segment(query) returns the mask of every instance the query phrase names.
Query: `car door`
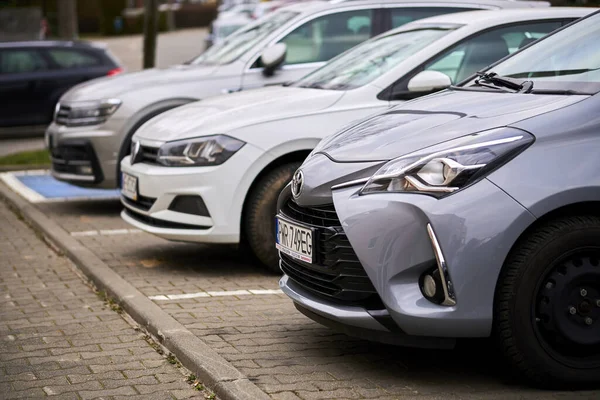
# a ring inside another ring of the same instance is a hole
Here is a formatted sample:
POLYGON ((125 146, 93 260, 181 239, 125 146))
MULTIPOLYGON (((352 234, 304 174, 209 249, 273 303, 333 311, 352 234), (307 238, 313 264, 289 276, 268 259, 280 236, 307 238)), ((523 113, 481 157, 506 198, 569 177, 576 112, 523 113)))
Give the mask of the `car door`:
POLYGON ((559 20, 533 21, 526 21, 499 26, 475 34, 463 40, 420 66, 380 93, 379 98, 392 100, 408 100, 423 94, 408 91, 408 83, 414 76, 423 71, 437 71, 448 75, 453 84, 459 83, 480 70, 513 53, 519 49, 561 27, 567 19, 559 20))
POLYGON ((5 127, 31 126, 45 124, 43 93, 39 88, 40 80, 49 70, 48 62, 37 48, 22 47, 24 48, 8 48, 0 49, 0 126, 5 127))
POLYGON ((333 12, 318 16, 302 23, 285 34, 273 43, 285 43, 287 48, 285 64, 272 77, 264 77, 259 54, 254 57, 244 74, 242 84, 243 89, 294 81, 305 75, 341 53, 379 33, 379 24, 376 23, 379 10, 373 9, 356 9, 333 12))

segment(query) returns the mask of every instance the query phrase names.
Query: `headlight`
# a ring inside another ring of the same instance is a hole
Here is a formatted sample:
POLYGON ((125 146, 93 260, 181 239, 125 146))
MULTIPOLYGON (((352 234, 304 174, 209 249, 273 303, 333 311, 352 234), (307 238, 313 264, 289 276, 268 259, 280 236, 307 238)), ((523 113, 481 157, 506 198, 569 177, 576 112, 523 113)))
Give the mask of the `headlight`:
POLYGON ((114 114, 121 104, 121 101, 117 99, 106 99, 108 100, 74 103, 67 105, 57 105, 56 118, 66 116, 68 126, 80 126, 97 125, 103 123, 113 114, 114 114), (61 113, 67 114, 62 116, 61 113))
POLYGON ((391 160, 380 168, 368 181, 360 191, 361 194, 388 192, 410 192, 428 194, 439 198, 471 185, 511 159, 528 147, 535 139, 530 133, 512 128, 497 128, 486 131, 462 137, 391 160))
POLYGON ((219 165, 223 163, 227 160, 246 143, 236 139, 225 135, 214 135, 199 138, 170 142, 166 143, 159 148, 157 162, 167 166, 206 166, 219 165))

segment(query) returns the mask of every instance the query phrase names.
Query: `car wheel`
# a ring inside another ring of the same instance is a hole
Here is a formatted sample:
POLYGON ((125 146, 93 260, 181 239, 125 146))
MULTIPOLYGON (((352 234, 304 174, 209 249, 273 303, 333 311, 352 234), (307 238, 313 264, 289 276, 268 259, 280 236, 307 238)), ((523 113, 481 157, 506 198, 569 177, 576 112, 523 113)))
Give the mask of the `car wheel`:
POLYGON ((600 382, 600 218, 593 216, 562 217, 547 223, 529 234, 526 238, 520 241, 509 257, 502 271, 496 292, 494 316, 494 333, 506 357, 516 369, 535 384, 544 388, 561 387, 579 387, 600 382))
POLYGON ((246 239, 254 255, 270 270, 274 272, 280 272, 278 264, 278 253, 275 247, 275 217, 278 197, 283 188, 290 182, 294 173, 302 163, 295 162, 280 166, 270 171, 259 180, 250 194, 248 199, 244 223, 244 228, 246 239))

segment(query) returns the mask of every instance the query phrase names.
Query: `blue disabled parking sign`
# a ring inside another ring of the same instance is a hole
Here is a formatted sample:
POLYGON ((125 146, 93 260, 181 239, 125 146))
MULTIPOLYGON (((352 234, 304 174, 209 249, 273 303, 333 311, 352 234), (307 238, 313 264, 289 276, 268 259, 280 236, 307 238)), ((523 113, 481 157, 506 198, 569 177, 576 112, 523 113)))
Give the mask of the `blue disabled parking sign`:
POLYGON ((52 177, 48 170, 36 170, 34 171, 21 171, 9 172, 0 174, 0 179, 14 191, 31 202, 36 203, 93 199, 119 199, 119 190, 103 189, 83 188, 59 181, 52 177))

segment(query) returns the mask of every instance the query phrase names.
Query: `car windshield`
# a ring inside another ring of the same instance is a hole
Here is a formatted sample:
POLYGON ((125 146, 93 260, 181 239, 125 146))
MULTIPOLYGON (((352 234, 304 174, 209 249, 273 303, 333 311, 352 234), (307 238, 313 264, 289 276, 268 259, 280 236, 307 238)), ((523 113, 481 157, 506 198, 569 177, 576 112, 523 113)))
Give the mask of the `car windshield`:
POLYGON ((269 15, 264 18, 241 29, 229 36, 222 42, 210 48, 198 57, 190 62, 191 64, 198 65, 221 65, 233 62, 243 54, 269 35, 276 30, 298 15, 300 13, 287 11, 281 11, 269 15))
POLYGON ((230 35, 243 26, 245 25, 243 24, 237 24, 233 25, 228 25, 222 26, 217 29, 215 33, 217 37, 222 38, 224 38, 230 35))
POLYGON ((350 90, 367 84, 390 70, 409 57, 459 26, 450 26, 420 27, 372 39, 351 49, 315 71, 296 82, 292 86, 334 90, 350 90))
MULTIPOLYGON (((600 14, 596 14, 548 37, 491 68, 486 72, 493 72, 502 77, 516 78, 523 81, 533 81, 533 93, 547 91, 570 91, 574 93, 593 94, 600 91, 600 14)), ((475 85, 475 80, 466 81, 465 86, 475 85)))

